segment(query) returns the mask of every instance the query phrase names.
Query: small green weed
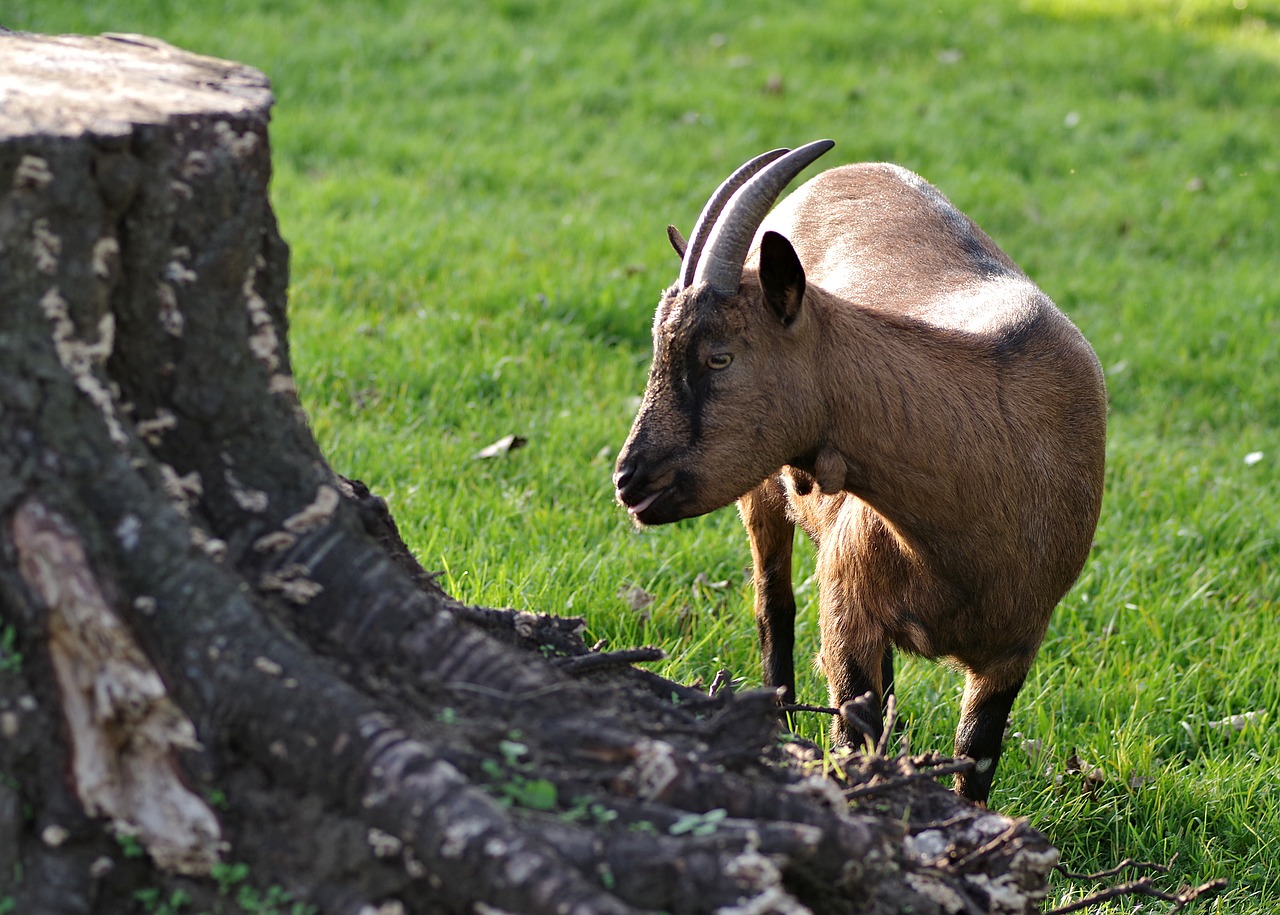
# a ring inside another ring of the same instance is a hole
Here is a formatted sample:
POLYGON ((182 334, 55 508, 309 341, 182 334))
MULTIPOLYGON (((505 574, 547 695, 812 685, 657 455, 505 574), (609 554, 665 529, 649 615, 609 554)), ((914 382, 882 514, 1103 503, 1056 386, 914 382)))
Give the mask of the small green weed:
POLYGON ((556 808, 558 801, 558 792, 555 784, 546 779, 531 777, 524 773, 531 769, 530 765, 521 759, 527 752, 527 746, 514 740, 504 740, 499 744, 505 763, 492 759, 481 762, 481 769, 491 780, 499 799, 508 804, 535 810, 547 811, 556 808))
POLYGON ((682 815, 669 827, 668 831, 672 836, 687 834, 698 836, 705 836, 713 834, 728 816, 727 811, 721 807, 702 813, 694 813, 682 815))
POLYGON ((263 892, 249 886, 241 886, 236 893, 236 903, 246 912, 255 915, 316 915, 318 910, 315 906, 294 901, 291 895, 277 885, 269 887, 263 892))
POLYGON ((295 901, 290 893, 277 885, 261 890, 246 883, 250 873, 250 867, 242 862, 228 863, 220 862, 212 868, 211 875, 217 884, 220 895, 233 898, 242 910, 253 915, 314 915, 318 911, 315 906, 295 901))
POLYGON ((213 866, 209 875, 217 882, 219 893, 224 896, 230 895, 234 889, 248 878, 250 870, 248 864, 241 862, 228 863, 224 862, 217 862, 213 866))
POLYGON ((523 735, 519 730, 512 729, 497 747, 502 760, 488 759, 481 762, 481 769, 491 780, 494 791, 502 802, 529 809, 545 811, 554 809, 558 803, 558 792, 556 786, 548 780, 529 776, 534 766, 525 758, 530 748, 522 741, 523 735))
POLYGON ((614 822, 618 817, 618 812, 588 796, 575 797, 569 808, 563 811, 560 815, 562 819, 573 822, 594 822, 602 825, 614 822))
POLYGON ((146 851, 140 839, 135 834, 119 833, 115 837, 117 843, 126 859, 137 859, 146 856, 146 851))
POLYGON ((150 915, 179 915, 192 901, 190 894, 180 888, 174 890, 168 898, 164 900, 162 890, 158 888, 148 888, 135 891, 134 896, 143 906, 150 915))
POLYGON ((16 649, 16 630, 12 625, 6 624, 0 627, 0 672, 7 672, 16 673, 21 671, 23 660, 23 654, 16 649))

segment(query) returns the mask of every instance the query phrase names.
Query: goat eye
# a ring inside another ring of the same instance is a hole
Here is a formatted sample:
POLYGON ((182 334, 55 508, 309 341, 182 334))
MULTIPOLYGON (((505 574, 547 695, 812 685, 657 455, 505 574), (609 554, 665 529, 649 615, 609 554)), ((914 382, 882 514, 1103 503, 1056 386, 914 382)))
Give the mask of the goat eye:
POLYGON ((706 359, 706 365, 713 370, 722 370, 728 367, 733 361, 733 355, 729 353, 713 353, 706 359))

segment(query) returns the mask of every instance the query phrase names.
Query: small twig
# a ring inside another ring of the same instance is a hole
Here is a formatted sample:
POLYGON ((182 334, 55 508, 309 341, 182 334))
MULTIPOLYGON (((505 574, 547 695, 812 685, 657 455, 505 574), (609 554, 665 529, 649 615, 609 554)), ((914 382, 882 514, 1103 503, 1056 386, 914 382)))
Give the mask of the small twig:
POLYGON ((655 647, 642 647, 615 651, 580 655, 556 659, 556 665, 571 675, 580 675, 584 673, 610 667, 657 661, 666 658, 665 652, 655 647))
POLYGON ((1199 886, 1182 891, 1175 896, 1176 904, 1170 911, 1170 915, 1179 911, 1203 895, 1220 892, 1230 884, 1227 878, 1216 878, 1199 886))
POLYGON ((1067 871, 1062 864, 1055 865, 1055 870, 1064 877, 1073 880, 1081 880, 1096 881, 1115 876, 1127 869, 1148 870, 1161 874, 1167 874, 1179 856, 1175 854, 1168 864, 1161 864, 1153 862, 1141 862, 1131 858, 1126 858, 1113 867, 1093 874, 1080 874, 1067 871))
POLYGON ((715 675, 708 690, 708 695, 712 697, 716 696, 719 691, 727 687, 731 687, 731 674, 728 668, 720 668, 715 675))
POLYGON ((942 820, 935 820, 917 825, 913 824, 911 828, 911 834, 915 835, 932 830, 941 830, 945 831, 956 825, 972 820, 973 816, 972 812, 969 808, 965 808, 959 813, 942 820))
POLYGON ((1052 909, 1044 915, 1064 915, 1087 908, 1127 895, 1141 895, 1176 904, 1170 909, 1168 915, 1173 915, 1204 895, 1224 889, 1228 884, 1227 878, 1218 878, 1194 888, 1189 888, 1178 893, 1169 893, 1156 889, 1152 884, 1152 878, 1146 877, 1111 887, 1069 904, 1052 909))
MULTIPOLYGON (((1148 876, 1107 888, 1075 902, 1051 910, 1045 915, 1063 915, 1099 904, 1126 895, 1143 895, 1176 904, 1169 911, 1169 915, 1178 912, 1203 895, 1219 891, 1227 886, 1227 880, 1221 877, 1196 887, 1185 889, 1177 893, 1169 893, 1156 889, 1153 885, 1153 877, 1148 876)), ((1091 874, 1079 874, 1068 871, 1061 865, 1055 866, 1055 870, 1068 879, 1096 881, 1112 877, 1127 869, 1152 872, 1157 875, 1168 874, 1177 858, 1176 853, 1168 864, 1141 862, 1128 857, 1111 868, 1091 874)))
POLYGON ((783 712, 811 712, 832 715, 840 715, 839 709, 798 703, 783 703, 779 706, 783 712))
POLYGON ((929 769, 923 769, 909 775, 894 777, 881 782, 849 789, 844 792, 846 799, 851 800, 883 793, 894 790, 904 785, 939 778, 946 775, 967 771, 973 768, 974 764, 972 760, 964 759, 951 761, 929 769))
POLYGON ((896 722, 897 712, 895 695, 891 693, 885 699, 883 718, 883 728, 876 747, 876 754, 882 757, 887 757, 888 745, 896 722))
POLYGON ((990 854, 1013 839, 1022 825, 1020 821, 1015 820, 1003 832, 969 852, 952 864, 953 869, 960 872, 964 872, 968 866, 990 854))
POLYGON ((870 710, 872 705, 878 706, 870 713, 875 714, 880 712, 874 693, 869 691, 854 699, 843 703, 838 713, 843 718, 847 728, 864 735, 864 743, 866 743, 873 729, 868 721, 863 719, 858 713, 865 709, 870 710))

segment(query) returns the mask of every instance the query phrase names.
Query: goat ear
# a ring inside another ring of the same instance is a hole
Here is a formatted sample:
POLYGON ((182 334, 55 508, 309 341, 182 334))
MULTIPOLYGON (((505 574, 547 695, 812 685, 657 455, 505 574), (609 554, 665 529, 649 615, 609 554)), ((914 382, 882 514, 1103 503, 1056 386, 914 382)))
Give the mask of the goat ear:
POLYGON ((766 231, 761 241, 760 260, 760 276, 765 299, 785 327, 794 322, 799 313, 804 294, 806 281, 803 267, 791 244, 784 236, 772 231, 766 231))
POLYGON ((678 229, 673 225, 667 225, 667 231, 668 239, 678 255, 683 259, 687 246, 687 242, 678 229))

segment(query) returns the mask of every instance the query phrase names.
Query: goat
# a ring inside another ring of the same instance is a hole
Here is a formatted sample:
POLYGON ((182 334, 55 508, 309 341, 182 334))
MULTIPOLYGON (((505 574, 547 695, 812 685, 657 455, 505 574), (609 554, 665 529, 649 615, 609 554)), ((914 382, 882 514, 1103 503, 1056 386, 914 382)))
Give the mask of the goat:
MULTIPOLYGON (((883 733, 880 702, 892 691, 893 649, 950 661, 967 674, 954 753, 974 759, 974 769, 956 778, 955 791, 980 804, 988 798, 1009 712, 1044 637, 1052 610, 1076 579, 1091 547, 1102 498, 1107 394, 1098 360, 1082 333, 980 228, 923 178, 892 164, 851 164, 822 172, 769 211, 788 182, 835 144, 826 140, 760 155, 735 171, 707 202, 687 243, 673 226, 667 232, 682 261, 679 279, 662 294, 653 324, 653 358, 647 388, 613 474, 617 498, 638 526, 663 524, 706 513, 736 501, 751 542, 756 617, 766 683, 793 702, 794 599, 791 570, 795 524, 815 543, 821 638, 819 657, 833 705, 852 716, 860 696, 875 706, 861 730, 874 739, 883 733)), ((836 743, 850 743, 849 724, 837 716, 832 735, 836 743)))

